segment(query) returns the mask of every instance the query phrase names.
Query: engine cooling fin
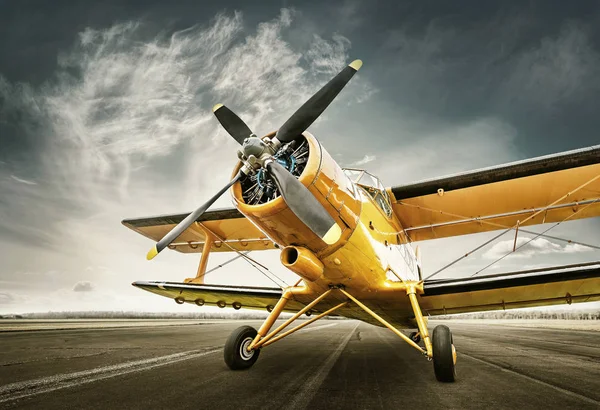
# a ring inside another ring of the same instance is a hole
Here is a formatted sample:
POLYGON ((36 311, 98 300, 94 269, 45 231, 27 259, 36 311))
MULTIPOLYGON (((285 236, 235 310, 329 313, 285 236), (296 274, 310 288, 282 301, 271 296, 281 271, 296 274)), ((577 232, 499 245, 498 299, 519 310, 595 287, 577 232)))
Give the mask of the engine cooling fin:
MULTIPOLYGON (((255 172, 246 176, 243 176, 241 180, 242 194, 245 203, 251 205, 258 205, 266 203, 275 199, 281 195, 277 186, 265 168, 260 168, 255 172)), ((303 171, 307 163, 309 155, 309 145, 306 139, 301 136, 290 142, 281 146, 273 157, 281 165, 295 177, 299 178, 303 171)))

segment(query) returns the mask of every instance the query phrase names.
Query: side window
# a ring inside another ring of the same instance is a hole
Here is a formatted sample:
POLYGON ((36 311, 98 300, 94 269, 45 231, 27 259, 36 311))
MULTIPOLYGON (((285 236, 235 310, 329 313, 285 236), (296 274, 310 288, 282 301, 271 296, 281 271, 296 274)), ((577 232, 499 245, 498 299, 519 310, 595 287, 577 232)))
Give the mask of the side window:
POLYGON ((355 198, 358 196, 358 192, 356 190, 356 186, 348 176, 346 173, 346 180, 347 186, 346 188, 351 195, 355 198))
POLYGON ((369 194, 388 218, 392 216, 392 211, 391 202, 388 194, 378 178, 363 170, 353 169, 343 169, 343 171, 352 184, 351 185, 354 189, 355 196, 358 194, 355 187, 360 187, 369 194))
POLYGON ((374 198, 376 202, 377 202, 379 206, 384 212, 388 217, 390 217, 392 212, 391 206, 389 204, 382 194, 381 192, 378 192, 374 198))
POLYGON ((387 216, 387 218, 391 216, 392 211, 391 207, 384 197, 381 191, 375 188, 369 187, 363 187, 387 216))

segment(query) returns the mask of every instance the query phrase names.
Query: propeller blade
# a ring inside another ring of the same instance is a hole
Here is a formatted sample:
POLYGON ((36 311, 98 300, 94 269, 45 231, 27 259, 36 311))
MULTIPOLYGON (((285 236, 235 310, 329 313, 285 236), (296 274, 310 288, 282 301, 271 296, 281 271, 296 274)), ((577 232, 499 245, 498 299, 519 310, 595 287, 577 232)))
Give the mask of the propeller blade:
POLYGON ((213 112, 221 124, 228 133, 241 145, 246 138, 250 137, 253 133, 240 117, 238 116, 228 108, 222 104, 216 104, 213 108, 213 112))
POLYGON ((156 244, 147 254, 147 259, 150 260, 152 259, 172 242, 200 217, 212 204, 235 183, 241 178, 243 172, 239 172, 231 181, 216 194, 200 207, 191 213, 176 226, 159 241, 156 244))
POLYGON ((362 60, 354 60, 307 101, 283 124, 277 132, 275 137, 280 141, 284 143, 292 141, 308 128, 322 113, 345 86, 357 71, 362 67, 362 60))
POLYGON ((296 214, 301 221, 329 245, 338 241, 341 235, 341 229, 330 214, 325 209, 322 205, 307 188, 286 169, 282 165, 275 161, 271 161, 265 165, 285 201, 294 214, 296 214))

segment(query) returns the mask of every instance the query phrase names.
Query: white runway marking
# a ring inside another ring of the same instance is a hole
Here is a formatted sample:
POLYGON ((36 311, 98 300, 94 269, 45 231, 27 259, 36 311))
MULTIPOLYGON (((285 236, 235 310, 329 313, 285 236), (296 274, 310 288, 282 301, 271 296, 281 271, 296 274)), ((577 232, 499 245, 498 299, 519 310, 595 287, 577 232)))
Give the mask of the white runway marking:
MULTIPOLYGON (((196 358, 218 352, 223 349, 217 348, 206 351, 193 350, 159 357, 127 362, 122 364, 100 367, 88 370, 71 373, 54 375, 37 379, 13 383, 6 385, 0 387, 0 403, 11 401, 61 389, 73 387, 85 384, 130 373, 137 372, 196 358)), ((308 327, 299 331, 299 333, 305 333, 330 327, 336 326, 340 323, 332 323, 314 327, 308 327)))
POLYGON ((338 323, 331 323, 333 324, 329 324, 313 327, 307 327, 303 329, 302 329, 298 332, 303 332, 305 333, 311 331, 318 330, 334 326, 338 325, 338 323))
POLYGON ((159 357, 127 362, 121 364, 106 366, 78 372, 57 375, 31 380, 13 383, 0 387, 0 403, 11 401, 57 390, 76 386, 122 375, 130 373, 137 372, 196 358, 222 351, 220 347, 202 351, 196 350, 178 353, 159 357))
MULTIPOLYGON (((349 333, 323 363, 313 376, 302 384, 302 388, 296 395, 287 408, 292 409, 305 409, 312 399, 336 362, 356 330, 360 323, 357 323, 349 333)), ((321 328, 331 326, 330 324, 318 327, 321 328)))
POLYGON ((524 374, 481 359, 475 357, 461 352, 458 357, 463 356, 483 364, 496 368, 496 369, 516 375, 535 383, 539 384, 565 394, 595 405, 600 405, 600 402, 588 397, 543 381, 526 375, 524 374))

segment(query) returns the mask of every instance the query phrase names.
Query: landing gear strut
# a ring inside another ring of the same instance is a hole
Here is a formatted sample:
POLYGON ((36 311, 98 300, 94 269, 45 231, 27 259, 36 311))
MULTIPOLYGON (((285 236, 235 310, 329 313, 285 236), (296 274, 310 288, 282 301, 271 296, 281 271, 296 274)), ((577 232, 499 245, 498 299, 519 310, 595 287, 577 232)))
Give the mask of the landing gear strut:
POLYGON ((340 285, 332 286, 310 303, 269 333, 271 328, 283 310, 287 302, 293 295, 291 288, 285 291, 258 331, 249 326, 243 326, 235 330, 227 340, 224 350, 224 358, 228 367, 233 370, 247 369, 256 362, 261 349, 289 335, 345 306, 351 301, 422 354, 429 360, 433 361, 435 375, 438 381, 445 382, 454 382, 456 378, 456 351, 453 343, 452 334, 447 326, 439 325, 435 328, 431 338, 427 326, 427 319, 423 316, 416 293, 422 292, 422 283, 406 283, 404 287, 413 309, 418 330, 407 336, 348 292, 340 285), (300 316, 310 311, 318 303, 333 291, 339 292, 349 299, 326 310, 292 329, 282 332, 285 328, 300 316), (422 338, 425 347, 418 345, 422 338))

